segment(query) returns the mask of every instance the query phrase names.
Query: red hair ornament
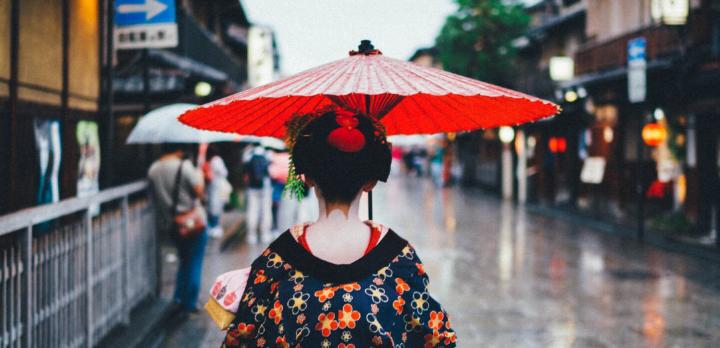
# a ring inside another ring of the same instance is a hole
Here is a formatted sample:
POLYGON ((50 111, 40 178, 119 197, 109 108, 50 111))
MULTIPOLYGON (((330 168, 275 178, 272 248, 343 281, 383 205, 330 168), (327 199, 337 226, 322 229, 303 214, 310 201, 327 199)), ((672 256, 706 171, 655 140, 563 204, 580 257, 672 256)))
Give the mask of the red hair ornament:
POLYGON ((359 122, 355 115, 349 112, 343 110, 337 112, 336 121, 340 127, 330 132, 330 133, 327 137, 327 142, 334 147, 343 152, 347 152, 351 153, 360 151, 364 148, 366 143, 364 135, 356 128, 359 122))

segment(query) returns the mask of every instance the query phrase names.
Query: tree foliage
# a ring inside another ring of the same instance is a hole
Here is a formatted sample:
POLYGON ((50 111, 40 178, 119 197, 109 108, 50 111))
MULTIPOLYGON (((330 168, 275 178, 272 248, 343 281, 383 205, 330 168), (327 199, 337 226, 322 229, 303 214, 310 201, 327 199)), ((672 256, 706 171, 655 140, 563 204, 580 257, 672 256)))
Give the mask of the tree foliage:
POLYGON ((503 0, 456 0, 459 9, 448 17, 439 35, 436 40, 436 44, 444 69, 456 73, 496 84, 507 85, 511 82, 514 60, 517 51, 512 45, 512 41, 522 35, 528 27, 529 18, 522 4, 515 1, 503 0))

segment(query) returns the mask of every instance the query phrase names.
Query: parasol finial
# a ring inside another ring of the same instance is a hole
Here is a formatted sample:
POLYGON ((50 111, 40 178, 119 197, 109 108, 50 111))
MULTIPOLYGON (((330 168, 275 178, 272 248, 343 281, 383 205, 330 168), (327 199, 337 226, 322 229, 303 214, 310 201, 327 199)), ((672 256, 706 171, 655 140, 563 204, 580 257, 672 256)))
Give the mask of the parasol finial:
POLYGON ((365 54, 369 53, 374 50, 374 46, 372 45, 371 41, 366 39, 367 40, 361 40, 361 42, 359 46, 358 47, 358 51, 361 53, 365 54))
POLYGON ((375 49, 370 40, 364 39, 366 40, 361 40, 361 42, 359 46, 358 47, 358 51, 353 50, 349 52, 350 57, 351 56, 358 55, 363 55, 367 56, 372 55, 377 55, 382 54, 380 51, 375 49))

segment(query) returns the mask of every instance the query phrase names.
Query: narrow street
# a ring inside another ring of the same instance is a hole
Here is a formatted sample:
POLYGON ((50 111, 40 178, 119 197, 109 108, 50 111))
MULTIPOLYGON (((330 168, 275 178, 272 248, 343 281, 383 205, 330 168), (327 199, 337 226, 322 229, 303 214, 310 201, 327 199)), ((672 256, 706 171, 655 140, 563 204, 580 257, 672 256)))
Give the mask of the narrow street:
MULTIPOLYGON (((720 0, 400 0, 396 1, 138 0, 0 0, 0 311, 0 347, 219 348, 225 336, 203 309, 217 276, 249 266, 268 246, 245 243, 246 219, 268 239, 270 203, 285 185, 295 191, 312 182, 329 197, 324 206, 345 203, 353 194, 342 189, 391 175, 373 191, 374 222, 388 226, 414 246, 430 279, 429 292, 449 313, 441 316, 414 275, 393 271, 363 279, 365 297, 339 296, 323 285, 368 275, 403 243, 394 237, 366 259, 347 267, 332 267, 309 256, 289 239, 280 250, 286 269, 268 261, 264 279, 278 279, 269 272, 295 271, 288 287, 256 277, 254 285, 278 294, 277 303, 259 295, 251 301, 255 322, 235 328, 255 333, 255 345, 267 348, 295 337, 306 348, 366 348, 390 337, 395 348, 423 346, 496 347, 720 348, 720 0), (377 312, 394 290, 393 313, 377 312), (410 332, 427 325, 417 344, 410 332), (267 329, 268 317, 278 329, 267 329), (440 185, 461 182, 469 187, 440 185)), ((296 220, 317 216, 316 198, 275 207, 280 235, 296 220)), ((226 285, 217 287, 224 303, 239 299, 226 285)), ((367 200, 362 200, 359 216, 367 216, 367 200)), ((354 258, 342 247, 336 256, 354 258)))
MULTIPOLYGON (((523 208, 503 203, 496 198, 480 191, 457 188, 435 189, 428 180, 394 177, 375 191, 376 220, 388 225, 415 245, 431 278, 431 292, 446 308, 457 331, 461 347, 717 347, 720 340, 720 268, 703 260, 662 250, 591 230, 586 227, 525 212, 523 208)), ((193 315, 167 338, 164 347, 218 347, 224 334, 201 312, 193 315)), ((203 276, 203 288, 207 289, 216 275, 231 269, 245 267, 263 250, 261 246, 249 247, 243 244, 219 253, 219 244, 216 240, 209 245, 203 276)), ((202 302, 207 298, 207 290, 202 291, 202 302)))

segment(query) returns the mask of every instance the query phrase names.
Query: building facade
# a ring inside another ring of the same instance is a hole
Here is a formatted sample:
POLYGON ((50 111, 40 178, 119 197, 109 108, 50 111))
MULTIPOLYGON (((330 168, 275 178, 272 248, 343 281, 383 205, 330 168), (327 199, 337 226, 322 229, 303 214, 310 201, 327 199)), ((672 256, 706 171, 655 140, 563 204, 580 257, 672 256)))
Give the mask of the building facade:
POLYGON ((78 140, 93 132, 82 125, 84 121, 97 122, 99 115, 98 110, 101 61, 99 55, 101 42, 100 17, 103 10, 101 1, 85 0, 43 1, 37 0, 0 0, 0 102, 0 213, 76 195, 78 182, 81 175, 80 160, 83 149, 78 140))
POLYGON ((685 23, 668 22, 661 12, 664 0, 623 0, 563 1, 547 0, 527 8, 534 20, 527 35, 519 40, 526 73, 519 89, 559 103, 564 111, 552 119, 523 127, 528 138, 529 198, 533 203, 566 209, 579 214, 619 224, 658 237, 710 245, 718 243, 717 233, 720 190, 718 168, 720 164, 718 114, 720 99, 716 93, 719 79, 718 39, 720 35, 719 4, 712 1, 687 1, 685 23), (636 58, 642 60, 644 78, 636 76, 636 58), (562 73, 564 61, 566 71, 569 62, 570 73, 562 73))
MULTIPOLYGON (((248 70, 248 32, 251 26, 240 3, 235 0, 177 0, 175 4, 179 46, 170 48, 118 50, 113 40, 113 7, 120 2, 107 0, 0 0, 0 135, 0 214, 83 194, 144 177, 149 164, 159 151, 158 147, 125 145, 126 137, 141 115, 153 108, 178 102, 203 103, 247 88, 248 70)), ((278 60, 271 30, 271 39, 275 70, 278 60)))

